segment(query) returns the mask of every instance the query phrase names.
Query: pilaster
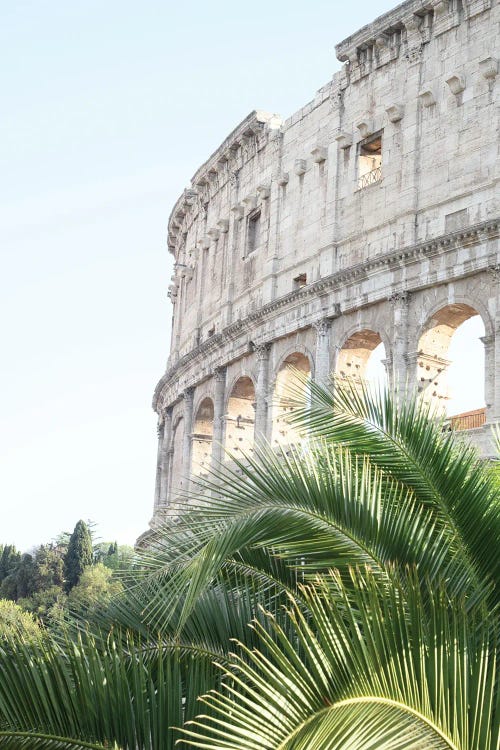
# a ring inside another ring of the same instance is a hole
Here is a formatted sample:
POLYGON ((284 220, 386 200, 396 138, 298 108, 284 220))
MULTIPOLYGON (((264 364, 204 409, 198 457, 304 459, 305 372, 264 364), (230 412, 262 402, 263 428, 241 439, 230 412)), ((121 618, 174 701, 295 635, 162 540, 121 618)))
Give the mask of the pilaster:
POLYGON ((484 337, 483 342, 485 345, 485 372, 490 373, 489 378, 486 374, 485 393, 485 397, 487 408, 486 416, 488 422, 491 422, 500 420, 500 264, 496 264, 488 268, 492 280, 493 294, 495 302, 494 331, 493 336, 484 337))
POLYGON ((156 515, 160 506, 161 490, 162 468, 162 462, 165 437, 163 415, 160 414, 157 425, 158 443, 157 455, 156 472, 155 492, 154 501, 154 515, 156 515))
POLYGON ((157 508, 159 512, 166 507, 168 500, 168 491, 170 468, 170 447, 172 435, 172 408, 167 408, 164 412, 163 416, 162 435, 162 442, 160 455, 159 470, 158 504, 157 508))
POLYGON ((231 172, 229 179, 229 198, 230 216, 227 227, 227 235, 225 240, 226 248, 226 267, 227 271, 225 281, 222 300, 222 327, 230 325, 232 321, 232 306, 234 290, 234 280, 233 276, 234 260, 237 256, 240 239, 241 229, 241 223, 243 216, 242 206, 239 202, 239 170, 236 169, 231 172))
POLYGON ((214 385, 214 418, 212 448, 212 468, 216 468, 221 462, 223 455, 224 423, 225 390, 226 386, 226 367, 215 368, 213 375, 214 385))
POLYGON ((189 482, 188 478, 191 470, 191 450, 192 440, 193 418, 193 410, 194 388, 188 388, 183 392, 184 404, 184 415, 183 413, 184 423, 183 450, 182 457, 182 473, 181 488, 186 490, 189 489, 189 482))
POLYGON ((408 345, 408 315, 410 294, 406 291, 402 290, 391 295, 388 300, 393 310, 393 323, 392 352, 386 352, 387 356, 388 376, 390 387, 400 394, 405 392, 409 388, 413 387, 415 380, 414 373, 409 372, 408 345))
POLYGON ((330 346, 331 320, 328 318, 323 318, 312 324, 316 332, 315 372, 315 380, 317 384, 323 387, 328 388, 330 372, 330 346))
POLYGON ((255 352, 258 363, 258 369, 256 387, 255 431, 255 438, 269 438, 268 429, 268 400, 269 378, 269 362, 270 344, 265 344, 256 348, 255 352))
POLYGON ((486 422, 495 422, 498 418, 499 410, 496 406, 497 402, 496 397, 497 367, 498 359, 496 349, 496 342, 499 338, 497 334, 480 337, 484 347, 484 361, 485 365, 484 369, 485 381, 484 386, 485 390, 486 418, 486 422))

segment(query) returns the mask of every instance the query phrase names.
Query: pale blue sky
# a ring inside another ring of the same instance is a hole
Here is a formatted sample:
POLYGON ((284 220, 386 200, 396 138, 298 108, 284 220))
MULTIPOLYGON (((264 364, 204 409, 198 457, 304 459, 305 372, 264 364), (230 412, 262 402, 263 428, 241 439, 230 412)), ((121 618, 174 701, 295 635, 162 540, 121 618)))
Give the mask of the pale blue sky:
POLYGON ((254 107, 288 116, 308 101, 338 67, 333 45, 395 4, 389 0, 325 1, 190 2, 103 0, 1 0, 2 21, 0 27, 2 109, 0 123, 2 290, 0 297, 2 328, 0 391, 0 494, 2 505, 0 540, 26 549, 72 527, 80 517, 97 522, 101 537, 131 543, 146 527, 152 511, 156 453, 156 418, 150 407, 153 388, 163 372, 168 351, 171 309, 166 294, 172 266, 165 246, 168 211, 198 166, 254 107))

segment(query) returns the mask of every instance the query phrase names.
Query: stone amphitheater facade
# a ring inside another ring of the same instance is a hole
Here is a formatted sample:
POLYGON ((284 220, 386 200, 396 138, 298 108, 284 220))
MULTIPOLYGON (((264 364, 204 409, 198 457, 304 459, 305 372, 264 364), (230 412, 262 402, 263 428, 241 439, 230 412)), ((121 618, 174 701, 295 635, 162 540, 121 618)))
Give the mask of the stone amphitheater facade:
POLYGON ((279 116, 254 110, 199 169, 173 208, 168 225, 168 246, 176 261, 169 293, 173 306, 172 344, 166 371, 155 389, 153 406, 159 416, 157 478, 152 525, 175 509, 178 490, 186 489, 189 473, 201 474, 221 459, 224 450, 248 452, 259 435, 278 445, 292 440, 279 400, 292 366, 325 383, 330 374, 361 379, 367 376, 371 353, 383 343, 389 383, 413 383, 444 410, 448 394, 447 353, 454 332, 466 319, 480 314, 484 325, 485 407, 454 422, 468 429, 487 453, 489 425, 500 418, 500 393, 499 114, 500 0, 407 0, 337 45, 335 54, 344 65, 307 105, 283 122, 279 116))

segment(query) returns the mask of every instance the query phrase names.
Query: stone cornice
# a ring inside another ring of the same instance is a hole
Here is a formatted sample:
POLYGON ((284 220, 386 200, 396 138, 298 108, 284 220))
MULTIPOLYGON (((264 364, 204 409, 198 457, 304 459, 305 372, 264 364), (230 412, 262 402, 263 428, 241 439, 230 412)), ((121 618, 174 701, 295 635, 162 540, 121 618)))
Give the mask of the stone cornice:
POLYGON ((194 174, 191 181, 191 186, 184 191, 175 204, 170 215, 168 223, 168 249, 175 255, 175 241, 180 227, 191 206, 195 204, 199 191, 213 179, 220 172, 224 169, 231 156, 251 138, 266 128, 270 130, 277 130, 281 127, 282 121, 278 115, 262 111, 254 110, 231 132, 223 142, 202 166, 194 174))
POLYGON ((354 82, 374 68, 385 64, 398 56, 397 50, 390 51, 391 36, 394 32, 404 28, 406 29, 408 47, 414 52, 424 43, 429 42, 431 36, 438 36, 454 28, 461 22, 490 9, 492 0, 465 0, 463 10, 460 14, 455 6, 447 0, 407 0, 379 17, 336 45, 336 56, 342 62, 348 63, 347 67, 350 79, 354 82), (433 13, 434 21, 432 25, 422 23, 422 18, 429 13, 433 13), (383 55, 373 67, 372 57, 374 53, 383 55), (360 52, 370 50, 369 60, 360 57, 360 52))
POLYGON ((336 58, 343 63, 349 60, 353 50, 383 37, 387 30, 399 27, 403 25, 405 19, 419 13, 425 12, 431 5, 428 0, 407 0, 388 12, 378 17, 371 23, 366 25, 350 36, 343 40, 335 46, 336 58))
MULTIPOLYGON (((269 302, 247 316, 244 320, 240 319, 227 326, 222 332, 215 334, 182 357, 166 372, 157 385, 153 397, 153 410, 158 411, 162 391, 172 379, 196 358, 205 358, 212 352, 217 350, 224 342, 237 340, 242 333, 255 331, 255 323, 271 318, 274 312, 288 307, 292 307, 301 301, 315 298, 322 294, 339 289, 366 278, 384 270, 392 270, 407 264, 415 263, 421 259, 436 256, 453 248, 470 246, 488 239, 500 236, 500 218, 477 224, 412 246, 387 253, 347 268, 269 302)), ((381 287, 380 299, 387 299, 387 295, 381 287)), ((490 269, 492 264, 485 266, 484 270, 490 269)))

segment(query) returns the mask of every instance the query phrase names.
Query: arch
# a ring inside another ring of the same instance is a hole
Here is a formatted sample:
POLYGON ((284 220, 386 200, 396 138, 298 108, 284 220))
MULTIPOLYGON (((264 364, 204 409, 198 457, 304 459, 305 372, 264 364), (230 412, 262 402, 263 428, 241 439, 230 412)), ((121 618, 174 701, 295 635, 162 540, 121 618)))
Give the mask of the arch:
POLYGON ((233 382, 228 399, 225 420, 225 448, 232 453, 244 455, 253 451, 255 422, 255 388, 253 380, 248 375, 241 375, 233 382))
POLYGON ((416 327, 416 336, 417 341, 425 331, 431 319, 441 310, 452 305, 463 305, 475 311, 475 313, 481 317, 485 330, 485 336, 494 336, 495 330, 488 308, 481 299, 466 295, 458 294, 454 294, 453 301, 450 301, 450 297, 447 293, 436 295, 437 301, 431 306, 425 309, 424 314, 420 316, 420 321, 425 321, 416 327))
POLYGON ((274 389, 278 375, 288 361, 290 357, 299 354, 303 355, 309 361, 309 372, 312 378, 315 374, 314 359, 313 355, 307 347, 299 343, 295 343, 287 348, 280 358, 278 364, 275 369, 272 382, 274 389))
MULTIPOLYGON (((356 315, 356 322, 344 329, 343 333, 339 334, 338 339, 342 340, 342 344, 336 347, 337 351, 337 360, 338 358, 338 354, 344 347, 348 340, 352 338, 356 334, 363 331, 372 331, 378 335, 384 347, 388 357, 392 348, 391 337, 385 328, 378 325, 377 322, 372 319, 360 318, 356 315)), ((386 311, 384 311, 384 316, 385 318, 386 311)))
POLYGON ((417 346, 416 363, 417 386, 422 398, 435 408, 436 412, 450 417, 452 425, 460 429, 481 426, 485 420, 485 382, 486 372, 484 350, 481 340, 487 327, 483 318, 476 308, 467 302, 455 301, 436 308, 429 314, 425 323, 421 328, 417 346))
POLYGON ((234 374, 232 378, 227 380, 226 385, 226 414, 229 407, 229 399, 231 398, 233 391, 240 380, 244 378, 250 380, 254 388, 257 381, 256 375, 254 373, 250 368, 238 368, 237 374, 234 374))
POLYGON ((214 407, 213 400, 209 397, 205 397, 200 402, 196 409, 193 424, 191 450, 191 473, 195 476, 201 476, 208 473, 210 467, 212 452, 212 446, 214 422, 214 407))
POLYGON ((295 349, 283 358, 278 369, 274 382, 271 442, 273 446, 290 445, 298 442, 299 436, 297 430, 288 423, 288 416, 294 408, 294 404, 303 397, 305 405, 308 395, 307 381, 311 376, 311 357, 304 353, 304 347, 300 347, 302 351, 295 349), (305 378, 304 383, 297 378, 297 373, 301 373, 305 378))
POLYGON ((374 384, 387 382, 387 375, 384 363, 386 356, 386 346, 379 332, 369 328, 363 328, 357 330, 347 337, 338 352, 335 370, 335 376, 356 383, 368 382, 374 384))

